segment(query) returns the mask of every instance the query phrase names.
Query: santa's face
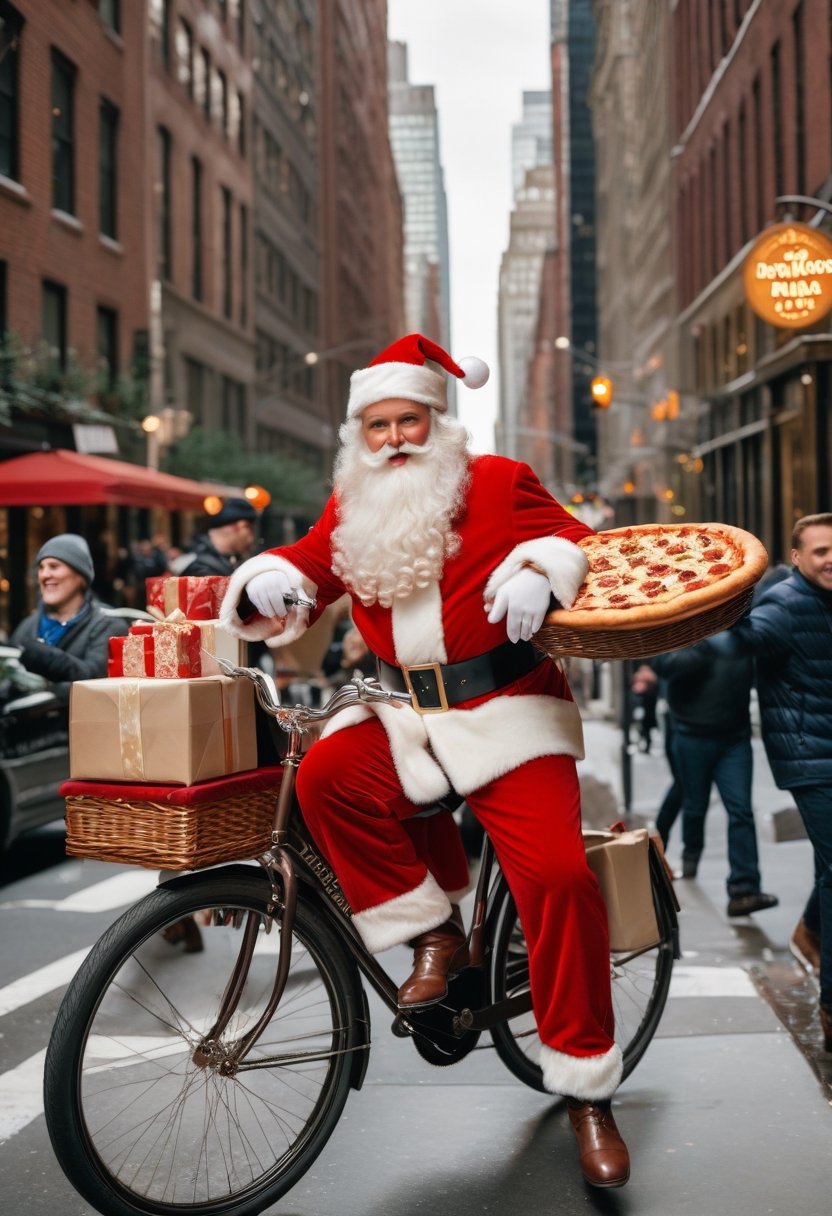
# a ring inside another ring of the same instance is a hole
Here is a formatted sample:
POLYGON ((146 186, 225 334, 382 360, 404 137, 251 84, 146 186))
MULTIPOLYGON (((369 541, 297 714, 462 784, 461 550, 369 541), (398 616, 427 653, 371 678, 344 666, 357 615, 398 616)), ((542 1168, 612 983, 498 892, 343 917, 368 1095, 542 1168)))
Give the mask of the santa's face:
POLYGON ((409 453, 402 448, 408 445, 421 447, 426 443, 431 427, 431 413, 428 407, 418 403, 401 399, 389 399, 368 406, 361 415, 362 434, 370 453, 376 453, 386 447, 391 450, 386 459, 391 466, 402 466, 409 460, 409 453))

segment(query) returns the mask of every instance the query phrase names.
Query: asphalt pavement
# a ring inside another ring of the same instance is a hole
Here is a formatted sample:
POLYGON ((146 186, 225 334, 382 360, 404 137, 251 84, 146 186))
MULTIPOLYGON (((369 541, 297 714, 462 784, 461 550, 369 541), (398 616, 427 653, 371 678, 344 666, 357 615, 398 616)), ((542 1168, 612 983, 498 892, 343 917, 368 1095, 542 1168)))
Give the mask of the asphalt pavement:
MULTIPOLYGON (((273 1216, 500 1216, 598 1212, 645 1216, 817 1216, 828 1211, 832 1140, 832 1057, 822 1052, 816 1010, 818 989, 788 954, 788 939, 802 909, 812 874, 811 850, 805 838, 776 842, 774 826, 790 806, 790 798, 775 789, 758 740, 754 790, 764 887, 780 896, 780 906, 740 921, 726 918, 725 815, 717 798, 708 813, 706 849, 696 881, 677 880, 682 950, 662 1024, 646 1055, 615 1097, 615 1115, 632 1152, 632 1181, 618 1192, 593 1191, 582 1182, 575 1144, 562 1101, 531 1091, 514 1079, 487 1045, 451 1068, 435 1068, 417 1056, 411 1043, 390 1034, 390 1014, 371 996, 373 1042, 364 1088, 350 1095, 339 1127, 317 1161, 296 1187, 269 1211, 273 1216)), ((0 1145, 0 1203, 16 1216, 89 1216, 92 1209, 69 1188, 51 1152, 38 1102, 42 1053, 63 985, 77 966, 76 958, 124 903, 136 898, 144 872, 92 862, 66 861, 49 870, 11 882, 2 889, 6 1004, 0 1003, 0 1114, 7 1138, 0 1145)), ((586 716, 587 759, 580 765, 591 826, 622 817, 621 734, 613 722, 591 714, 586 716)), ((669 777, 659 750, 632 756, 632 823, 651 820, 669 777)), ((410 955, 401 948, 384 959, 393 973, 405 977, 410 955)), ((668 858, 678 864, 679 841, 672 836, 668 858)))

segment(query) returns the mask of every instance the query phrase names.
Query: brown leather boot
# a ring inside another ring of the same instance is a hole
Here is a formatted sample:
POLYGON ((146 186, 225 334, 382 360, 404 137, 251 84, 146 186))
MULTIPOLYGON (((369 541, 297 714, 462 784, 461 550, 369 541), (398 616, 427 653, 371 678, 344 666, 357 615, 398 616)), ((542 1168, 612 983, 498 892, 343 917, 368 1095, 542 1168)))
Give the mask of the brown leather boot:
POLYGON ((829 1053, 832 1053, 832 1008, 825 1007, 821 1005, 819 1009, 821 1027, 824 1039, 824 1050, 829 1053))
POLYGON ((789 944, 790 951, 806 970, 818 977, 820 969, 820 934, 810 929, 802 918, 794 929, 789 944))
POLYGON ((630 1167, 628 1150, 616 1126, 609 1101, 587 1102, 569 1098, 567 1102, 569 1117, 578 1142, 581 1168, 586 1181, 595 1187, 610 1188, 624 1186, 629 1179, 630 1167))
POLYGON ((454 908, 451 919, 421 935, 412 942, 414 949, 414 965, 411 974, 398 991, 398 1004, 400 1008, 413 1008, 432 1004, 442 999, 447 995, 449 979, 469 964, 468 946, 459 914, 459 909, 454 908))

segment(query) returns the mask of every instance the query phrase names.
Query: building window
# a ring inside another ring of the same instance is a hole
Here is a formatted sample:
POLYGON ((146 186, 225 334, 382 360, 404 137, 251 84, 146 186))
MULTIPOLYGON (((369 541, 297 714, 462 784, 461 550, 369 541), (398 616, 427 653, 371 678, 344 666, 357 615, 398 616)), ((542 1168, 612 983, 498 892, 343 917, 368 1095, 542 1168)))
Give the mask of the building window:
POLYGON ((7 262, 0 260, 0 341, 4 341, 8 331, 7 296, 7 262))
POLYGON ((248 321, 249 261, 248 246, 249 242, 248 225, 248 208, 241 204, 240 212, 240 325, 246 328, 248 321))
POLYGON ((206 378, 204 365, 195 360, 185 357, 186 381, 186 407, 191 416, 193 423, 199 425, 204 424, 206 415, 204 395, 206 386, 206 378))
POLYGON ((76 69, 59 51, 52 49, 52 149, 53 207, 69 214, 74 214, 74 92, 76 69))
POLYGON ((221 430, 231 434, 243 436, 245 431, 245 389, 244 385, 228 377, 222 377, 221 430))
POLYGON ((192 294, 195 300, 203 301, 203 262, 202 257, 203 235, 203 187, 202 164, 198 158, 193 157, 191 161, 192 177, 192 260, 191 286, 192 294))
POLYGON ((103 22, 116 33, 121 33, 121 7, 120 0, 98 0, 98 12, 103 22))
POLYGON ((793 25, 795 108, 795 127, 796 183, 797 193, 806 193, 806 134, 804 60, 804 6, 801 2, 794 11, 792 19, 793 25))
POLYGON ((211 114, 211 60, 209 52, 202 48, 197 61, 199 65, 197 84, 197 101, 201 107, 204 115, 210 122, 211 114))
POLYGON ((10 5, 0 0, 0 175, 17 180, 19 171, 18 154, 18 114, 19 46, 23 22, 21 15, 10 5))
POLYGON ((42 337, 49 350, 50 357, 54 359, 61 369, 65 369, 67 361, 67 292, 64 286, 44 279, 42 290, 42 337))
POLYGON ((195 48, 193 31, 190 25, 184 18, 180 18, 176 39, 178 67, 178 79, 185 89, 189 98, 193 101, 195 94, 195 76, 194 53, 195 48))
POLYGON ((218 127, 224 139, 228 140, 230 127, 229 92, 227 78, 224 72, 217 70, 216 75, 215 118, 218 127))
POLYGON ((231 192, 223 186, 221 190, 222 256, 222 309, 224 317, 230 319, 232 315, 232 298, 233 294, 232 285, 232 205, 231 192))
POLYGON ((741 245, 745 244, 749 236, 748 215, 748 181, 747 177, 748 169, 747 141, 748 135, 747 128, 746 105, 744 100, 740 105, 738 117, 738 176, 740 207, 740 231, 739 235, 741 245))
POLYGON ((762 228, 766 214, 765 191, 764 156, 762 101, 760 75, 754 77, 752 89, 753 151, 754 175, 754 230, 758 231, 762 228))
POLYGON ((161 62, 164 68, 169 71, 171 64, 170 26, 171 11, 170 0, 150 0, 150 9, 151 21, 158 32, 161 62))
POLYGON ((102 385, 111 388, 115 384, 118 374, 118 313, 109 307, 99 306, 97 310, 97 343, 99 366, 102 385))
POLYGON ((160 278, 167 279, 172 278, 172 213, 171 178, 172 139, 169 131, 163 127, 158 127, 158 220, 159 224, 157 261, 160 278))
POLYGON ((772 123, 774 148, 775 190, 775 196, 779 198, 784 192, 784 155, 782 101, 781 58, 781 50, 779 40, 771 49, 771 85, 772 123))
POLYGON ((118 234, 117 215, 117 146, 119 119, 119 110, 103 97, 99 107, 99 226, 101 234, 116 239, 118 234))

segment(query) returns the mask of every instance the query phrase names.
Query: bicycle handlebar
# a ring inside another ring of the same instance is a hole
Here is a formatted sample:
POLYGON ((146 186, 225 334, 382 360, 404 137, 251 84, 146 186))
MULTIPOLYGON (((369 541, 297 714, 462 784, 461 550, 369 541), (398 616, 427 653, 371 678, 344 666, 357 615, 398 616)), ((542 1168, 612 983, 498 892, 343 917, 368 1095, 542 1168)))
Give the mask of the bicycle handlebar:
POLYGON ((412 704, 411 693, 390 691, 381 688, 378 680, 357 675, 337 690, 324 707, 317 709, 305 705, 284 706, 280 703, 279 692, 272 678, 258 668, 239 667, 222 658, 216 658, 217 662, 224 674, 233 677, 249 679, 254 685, 258 702, 265 711, 275 718, 279 725, 288 733, 293 729, 300 729, 309 724, 326 720, 342 709, 361 702, 380 702, 412 704))

